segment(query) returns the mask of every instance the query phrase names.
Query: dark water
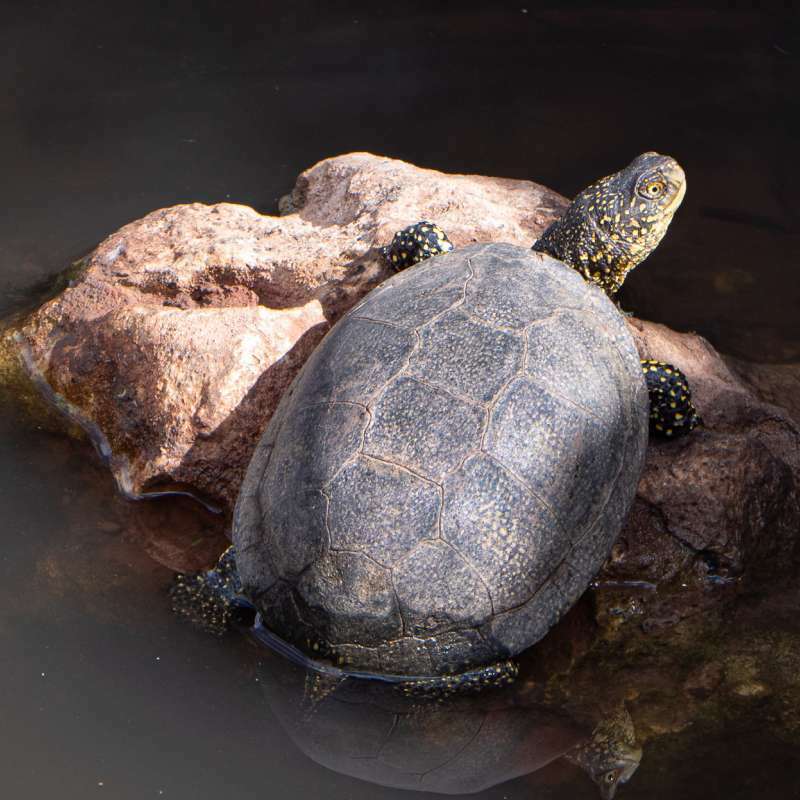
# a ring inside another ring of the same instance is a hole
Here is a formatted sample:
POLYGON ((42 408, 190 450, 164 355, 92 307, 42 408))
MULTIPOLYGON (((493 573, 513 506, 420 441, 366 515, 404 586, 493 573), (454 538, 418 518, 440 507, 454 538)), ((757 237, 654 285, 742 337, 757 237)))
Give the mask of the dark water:
MULTIPOLYGON (((0 3, 0 164, 5 201, 0 212, 0 313, 12 312, 28 303, 39 285, 120 225, 155 208, 181 202, 234 200, 271 213, 299 171, 327 155, 368 149, 439 169, 535 179, 568 195, 651 148, 676 156, 686 169, 690 190, 665 243, 627 284, 622 304, 644 317, 703 333, 721 350, 756 360, 790 362, 800 360, 800 213, 797 157, 800 36, 791 3, 772 13, 741 2, 715 10, 553 5, 548 11, 525 2, 440 4, 240 3, 0 3)), ((195 553, 198 561, 220 544, 206 515, 166 501, 149 510, 122 502, 89 449, 22 422, 13 408, 0 408, 0 491, 5 545, 0 556, 0 794, 18 798, 409 797, 327 769, 303 755, 279 721, 303 716, 303 681, 240 639, 211 640, 171 618, 165 594, 176 554, 195 553), (263 685, 294 687, 275 698, 263 685)), ((772 697, 720 725, 700 720, 647 742, 641 768, 618 795, 623 798, 800 798, 800 752, 770 721, 792 698, 772 697)), ((524 756, 550 762, 539 770, 479 795, 488 798, 596 798, 589 778, 557 755, 555 732, 538 745, 534 734, 524 756)), ((329 728, 300 727, 308 742, 346 740, 338 721, 329 728)), ((775 627, 796 636, 790 613, 775 627)), ((356 714, 348 724, 363 729, 366 717, 356 714)))

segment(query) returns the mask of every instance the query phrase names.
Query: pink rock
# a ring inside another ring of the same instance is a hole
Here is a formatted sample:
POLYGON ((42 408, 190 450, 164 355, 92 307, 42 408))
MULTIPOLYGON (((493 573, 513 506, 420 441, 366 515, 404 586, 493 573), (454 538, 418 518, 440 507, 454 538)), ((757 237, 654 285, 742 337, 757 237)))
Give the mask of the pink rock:
POLYGON ((69 288, 36 310, 17 333, 31 371, 39 375, 46 392, 88 431, 109 463, 122 490, 133 496, 152 491, 186 489, 230 511, 253 447, 287 385, 334 320, 389 274, 377 251, 400 228, 427 216, 443 224, 456 245, 492 239, 530 245, 567 204, 563 197, 531 182, 478 176, 449 175, 363 152, 324 160, 299 176, 291 201, 294 212, 282 217, 264 216, 245 206, 193 204, 158 210, 112 234, 85 259, 69 288))

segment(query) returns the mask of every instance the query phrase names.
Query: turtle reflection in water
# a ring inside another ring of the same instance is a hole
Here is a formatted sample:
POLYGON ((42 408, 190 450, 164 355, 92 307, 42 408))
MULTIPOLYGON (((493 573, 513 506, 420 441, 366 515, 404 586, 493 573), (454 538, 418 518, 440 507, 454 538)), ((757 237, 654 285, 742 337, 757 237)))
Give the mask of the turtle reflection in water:
POLYGON ((639 766, 642 750, 636 745, 631 718, 621 705, 596 724, 580 722, 561 709, 547 707, 521 683, 472 695, 450 697, 447 702, 407 697, 378 682, 345 679, 323 696, 308 693, 314 682, 301 668, 276 657, 269 657, 259 665, 259 683, 269 705, 297 747, 313 761, 339 773, 382 786, 445 794, 471 794, 537 771, 562 758, 582 768, 597 785, 604 800, 613 798, 619 785, 627 781, 639 766))

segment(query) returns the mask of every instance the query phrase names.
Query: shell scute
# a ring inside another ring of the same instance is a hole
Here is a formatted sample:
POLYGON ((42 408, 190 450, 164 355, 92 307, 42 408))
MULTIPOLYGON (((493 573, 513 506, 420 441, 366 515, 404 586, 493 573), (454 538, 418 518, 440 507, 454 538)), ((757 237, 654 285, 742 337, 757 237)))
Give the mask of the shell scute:
POLYGON ((485 412, 480 408, 469 404, 440 389, 412 377, 400 376, 390 384, 375 402, 372 412, 372 421, 366 433, 363 452, 411 469, 438 483, 463 460, 475 448, 485 421, 485 412))
POLYGON ((470 261, 474 274, 467 284, 463 307, 471 316, 492 326, 518 330, 538 320, 546 319, 557 309, 570 301, 574 302, 574 292, 571 286, 564 286, 557 280, 542 282, 530 281, 531 259, 515 257, 505 260, 487 255, 473 257, 470 261))
POLYGON ((329 401, 364 403, 370 396, 403 368, 408 357, 418 344, 415 333, 369 319, 348 318, 345 325, 340 323, 335 326, 336 335, 328 334, 312 354, 291 389, 304 406, 329 401))
POLYGON ((369 646, 400 637, 403 631, 403 625, 389 570, 382 567, 363 553, 329 551, 301 576, 296 589, 305 606, 305 616, 313 626, 317 636, 332 644, 344 644, 354 642, 369 646))
POLYGON ((488 586, 496 613, 520 604, 532 595, 546 578, 554 560, 561 558, 568 545, 563 536, 557 535, 557 521, 542 502, 516 480, 499 464, 488 456, 482 454, 468 459, 460 470, 448 478, 444 485, 443 538, 454 545, 463 556, 472 564, 488 586))
POLYGON ((445 542, 440 539, 422 542, 393 568, 394 581, 406 627, 414 636, 429 636, 456 628, 474 628, 486 622, 492 616, 492 604, 486 587, 467 561, 445 542))
MULTIPOLYGON (((389 566, 407 554, 420 540, 438 537, 440 505, 440 493, 437 486, 399 467, 360 455, 352 462, 344 467, 326 489, 329 499, 328 523, 332 549, 365 552, 379 564, 389 566)), ((296 533, 301 534, 303 529, 298 528, 296 533)))
POLYGON ((521 336, 475 320, 457 307, 440 317, 420 331, 420 344, 409 360, 408 373, 442 388, 453 390, 466 397, 484 403, 490 401, 506 382, 522 368, 524 344, 521 336))
POLYGON ((351 314, 356 318, 367 318, 395 325, 410 331, 418 328, 462 301, 465 287, 471 273, 469 265, 459 258, 451 259, 442 255, 438 260, 439 270, 427 271, 424 265, 407 270, 389 279, 371 293, 366 300, 354 308, 351 314))

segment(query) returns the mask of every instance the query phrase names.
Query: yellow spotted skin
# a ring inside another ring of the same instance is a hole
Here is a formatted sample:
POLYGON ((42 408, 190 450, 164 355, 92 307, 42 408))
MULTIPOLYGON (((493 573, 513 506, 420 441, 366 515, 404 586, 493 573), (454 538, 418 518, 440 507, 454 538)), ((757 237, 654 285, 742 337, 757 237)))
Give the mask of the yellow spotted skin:
POLYGON ((641 155, 620 171, 596 181, 577 195, 562 217, 553 223, 533 246, 533 250, 547 253, 578 270, 586 280, 594 282, 612 297, 618 292, 629 272, 646 258, 661 241, 685 193, 686 181, 684 171, 673 158, 649 151, 641 155))
POLYGON ((234 547, 229 547, 221 556, 214 569, 202 572, 176 575, 169 591, 173 611, 196 626, 210 633, 221 636, 230 628, 232 623, 240 618, 239 613, 243 612, 246 620, 254 611, 247 600, 243 597, 241 584, 236 566, 234 547))
POLYGON ((687 379, 681 371, 672 365, 665 362, 649 359, 641 360, 650 400, 650 430, 653 435, 668 438, 675 438, 687 434, 703 422, 694 407, 687 379))
POLYGON ((396 271, 400 271, 430 257, 451 251, 453 246, 444 231, 437 224, 427 221, 420 221, 397 232, 389 245, 381 248, 381 253, 388 264, 396 271))
POLYGON ((441 676, 412 680, 399 684, 397 688, 405 696, 432 698, 442 700, 451 696, 475 693, 488 689, 509 685, 515 681, 518 675, 518 665, 513 661, 509 659, 473 671, 447 676, 441 676))

